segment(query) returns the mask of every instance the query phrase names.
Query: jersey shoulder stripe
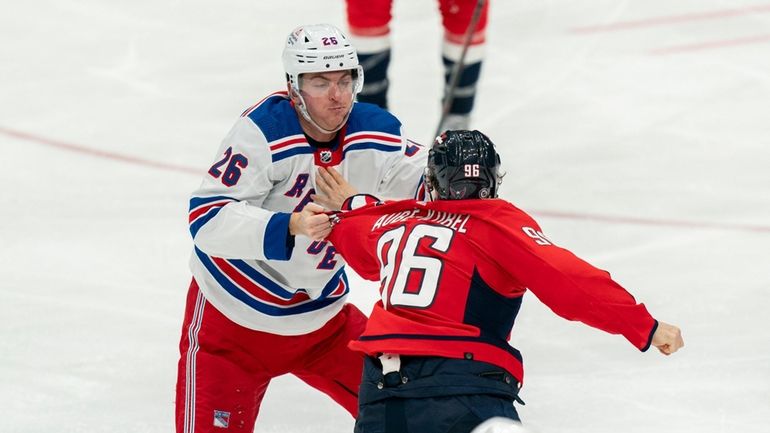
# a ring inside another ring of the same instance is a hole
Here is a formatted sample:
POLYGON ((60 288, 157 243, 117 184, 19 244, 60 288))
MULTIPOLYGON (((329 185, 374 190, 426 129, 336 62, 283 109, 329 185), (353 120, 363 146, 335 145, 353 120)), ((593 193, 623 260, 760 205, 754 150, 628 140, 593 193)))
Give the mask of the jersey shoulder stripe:
MULTIPOLYGON (((315 150, 308 142, 301 128, 296 112, 289 99, 286 91, 271 94, 243 113, 243 117, 248 117, 262 132, 266 139, 273 163, 298 155, 314 154, 315 150)), ((345 128, 345 137, 342 144, 343 156, 349 151, 370 150, 385 152, 397 152, 402 150, 401 123, 390 113, 372 104, 362 103, 354 103, 345 128)))
POLYGON ((391 134, 385 132, 373 131, 361 131, 354 133, 350 133, 345 136, 344 145, 347 145, 355 142, 364 141, 372 141, 387 144, 395 144, 400 146, 403 138, 399 135, 391 134))
MULTIPOLYGON (((402 148, 402 138, 398 135, 391 134, 377 131, 362 131, 355 133, 346 135, 342 143, 343 153, 343 158, 348 151, 371 149, 386 152, 399 152, 402 148)), ((273 163, 296 155, 305 154, 311 154, 316 151, 308 142, 304 134, 299 134, 282 138, 268 143, 273 163)))
POLYGON ((194 239, 200 228, 213 218, 228 203, 240 201, 226 196, 215 196, 213 197, 194 197, 190 199, 189 212, 188 217, 189 229, 194 239))
POLYGON ((274 163, 292 156, 303 154, 312 154, 314 151, 313 147, 309 144, 304 134, 290 135, 292 136, 283 137, 268 143, 271 154, 272 162, 274 163))
POLYGON ((299 145, 307 145, 308 143, 306 137, 302 134, 298 134, 279 139, 268 143, 269 149, 273 152, 277 152, 285 150, 291 147, 295 147, 299 145))
POLYGON ((376 131, 361 131, 361 132, 350 134, 345 137, 343 145, 343 155, 350 151, 370 149, 386 152, 399 152, 402 148, 402 139, 400 136, 376 131))

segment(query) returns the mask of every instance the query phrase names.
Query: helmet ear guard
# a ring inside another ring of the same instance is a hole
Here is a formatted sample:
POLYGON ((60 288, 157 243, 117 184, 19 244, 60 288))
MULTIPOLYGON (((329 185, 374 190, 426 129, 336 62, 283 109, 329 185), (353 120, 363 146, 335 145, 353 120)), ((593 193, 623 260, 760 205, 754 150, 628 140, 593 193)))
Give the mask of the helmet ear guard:
POLYGON ((502 175, 499 170, 500 158, 491 140, 485 135, 479 131, 458 130, 444 132, 441 136, 437 137, 429 152, 429 158, 425 176, 426 187, 435 198, 445 200, 474 199, 496 198, 498 194, 498 188, 502 180, 502 175))

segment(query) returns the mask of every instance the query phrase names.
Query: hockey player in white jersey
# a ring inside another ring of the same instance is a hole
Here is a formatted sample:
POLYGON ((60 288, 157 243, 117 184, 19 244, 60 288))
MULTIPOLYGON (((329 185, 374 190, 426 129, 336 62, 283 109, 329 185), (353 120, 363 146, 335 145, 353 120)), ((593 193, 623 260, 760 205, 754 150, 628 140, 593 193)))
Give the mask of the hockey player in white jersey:
POLYGON ((329 232, 329 223, 319 204, 337 210, 345 198, 357 192, 392 198, 420 197, 427 151, 403 137, 398 119, 374 105, 354 102, 364 80, 355 49, 340 30, 330 25, 310 25, 297 28, 289 36, 282 54, 288 89, 270 95, 243 113, 224 140, 199 189, 190 198, 189 226, 195 244, 190 264, 193 276, 189 290, 180 346, 176 408, 177 433, 220 432, 223 427, 237 427, 239 431, 252 432, 262 399, 271 378, 290 372, 331 397, 355 417, 357 413, 357 392, 361 377, 362 357, 348 350, 347 343, 361 334, 367 318, 354 306, 345 302, 349 288, 342 260, 328 242, 316 241, 329 232))

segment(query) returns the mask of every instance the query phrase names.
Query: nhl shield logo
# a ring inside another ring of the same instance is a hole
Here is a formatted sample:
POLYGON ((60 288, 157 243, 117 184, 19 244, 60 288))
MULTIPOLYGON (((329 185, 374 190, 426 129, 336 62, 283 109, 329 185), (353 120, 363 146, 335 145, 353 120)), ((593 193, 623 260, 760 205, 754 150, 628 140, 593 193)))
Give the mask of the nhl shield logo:
POLYGON ((215 410, 214 413, 214 418, 213 423, 214 427, 223 428, 228 428, 230 419, 230 412, 215 410))
POLYGON ((320 161, 323 163, 327 164, 331 162, 332 160, 332 152, 329 150, 322 150, 319 154, 320 161))

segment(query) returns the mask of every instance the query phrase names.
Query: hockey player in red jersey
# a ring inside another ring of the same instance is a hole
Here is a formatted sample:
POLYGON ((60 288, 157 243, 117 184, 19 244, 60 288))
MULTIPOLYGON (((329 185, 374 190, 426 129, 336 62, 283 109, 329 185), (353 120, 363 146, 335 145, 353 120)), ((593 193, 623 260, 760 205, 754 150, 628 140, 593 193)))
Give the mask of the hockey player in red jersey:
POLYGON ((363 331, 366 316, 346 301, 349 288, 343 261, 328 242, 313 240, 329 233, 328 219, 318 204, 337 210, 345 197, 358 191, 398 198, 414 197, 420 188, 427 152, 403 137, 399 120, 376 105, 353 102, 363 79, 355 49, 340 30, 330 25, 309 25, 296 28, 287 38, 283 53, 286 90, 273 93, 243 113, 223 141, 212 164, 190 200, 189 227, 194 244, 190 262, 193 280, 189 288, 181 339, 177 385, 176 424, 178 433, 220 432, 224 428, 252 433, 263 397, 272 378, 290 373, 331 397, 355 417, 363 357, 346 346, 363 331))
MULTIPOLYGON (((450 83, 450 72, 461 59, 467 31, 471 25, 476 7, 480 6, 478 21, 472 31, 471 37, 463 62, 462 72, 459 76, 453 99, 439 130, 469 128, 470 119, 476 96, 476 87, 480 76, 486 39, 485 37, 488 13, 488 1, 478 5, 480 0, 438 0, 438 7, 441 15, 444 32, 442 42, 441 56, 445 69, 444 81, 447 87, 450 83)), ((347 17, 351 38, 358 49, 360 58, 367 80, 359 97, 360 101, 373 103, 388 109, 387 95, 389 87, 388 71, 391 57, 390 25, 393 0, 347 0, 347 17)))
POLYGON ((423 433, 468 432, 489 417, 519 418, 511 402, 519 401, 518 392, 524 377, 521 354, 507 343, 524 294, 528 289, 558 315, 623 337, 642 352, 652 345, 668 356, 684 345, 679 328, 658 321, 605 271, 596 268, 554 244, 529 215, 497 196, 500 160, 492 142, 479 131, 448 131, 437 139, 429 153, 426 183, 434 201, 409 200, 372 204, 331 217, 334 226, 328 238, 351 267, 366 279, 380 282, 381 300, 376 304, 362 336, 349 346, 367 355, 359 397, 359 415, 356 425, 356 433, 418 432, 423 433))

